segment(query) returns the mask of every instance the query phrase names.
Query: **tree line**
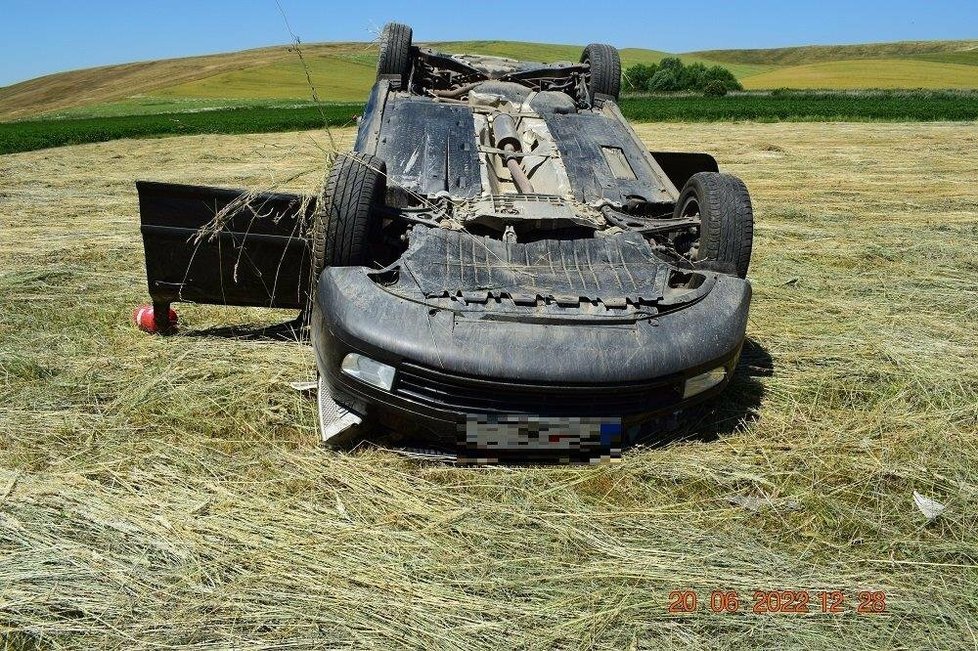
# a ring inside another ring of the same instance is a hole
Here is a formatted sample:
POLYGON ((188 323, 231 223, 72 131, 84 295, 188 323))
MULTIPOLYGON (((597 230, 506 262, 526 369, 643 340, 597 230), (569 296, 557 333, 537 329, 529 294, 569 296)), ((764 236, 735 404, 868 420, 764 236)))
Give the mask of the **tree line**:
POLYGON ((741 91, 743 87, 730 70, 718 65, 708 66, 699 62, 686 65, 678 57, 665 57, 657 64, 637 64, 628 68, 623 74, 624 90, 635 92, 700 92, 709 96, 721 96, 730 91, 741 91))

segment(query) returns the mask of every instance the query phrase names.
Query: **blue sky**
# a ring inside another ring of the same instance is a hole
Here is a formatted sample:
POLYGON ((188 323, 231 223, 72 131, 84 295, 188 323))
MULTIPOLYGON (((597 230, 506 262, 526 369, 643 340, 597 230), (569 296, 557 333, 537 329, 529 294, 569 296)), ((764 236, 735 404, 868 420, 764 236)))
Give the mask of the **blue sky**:
MULTIPOLYGON (((675 52, 705 49, 914 40, 978 38, 978 0, 877 0, 797 2, 792 0, 701 0, 681 1, 629 0, 621 2, 566 0, 497 0, 493 3, 456 0, 377 1, 280 0, 292 25, 303 41, 369 40, 383 23, 393 19, 412 24, 417 40, 506 39, 569 43, 606 42, 622 47, 644 47, 675 52)), ((274 0, 86 0, 0 0, 0 86, 49 73, 106 64, 237 50, 289 42, 289 36, 274 0)))

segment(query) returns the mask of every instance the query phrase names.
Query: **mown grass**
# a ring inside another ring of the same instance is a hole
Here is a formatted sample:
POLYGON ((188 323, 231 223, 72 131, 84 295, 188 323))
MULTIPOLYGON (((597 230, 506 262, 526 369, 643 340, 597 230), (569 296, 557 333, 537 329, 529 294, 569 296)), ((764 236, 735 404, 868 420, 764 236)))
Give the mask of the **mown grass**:
MULTIPOLYGON (((978 94, 963 92, 886 92, 830 93, 778 92, 769 94, 738 94, 720 98, 681 95, 667 96, 625 96, 621 102, 622 111, 628 119, 636 121, 833 121, 857 120, 916 121, 978 121, 978 94)), ((57 119, 0 123, 0 154, 125 138, 138 138, 209 133, 249 133, 304 130, 350 124, 362 110, 361 104, 332 104, 316 105, 307 103, 291 106, 265 102, 261 105, 211 108, 199 107, 187 112, 180 103, 163 103, 164 107, 182 109, 171 113, 143 114, 151 107, 144 104, 123 104, 108 111, 97 108, 96 113, 120 112, 124 114, 98 117, 57 119)))
MULTIPOLYGON (((295 343, 229 337, 213 328, 276 323, 292 314, 179 305, 184 334, 166 340, 142 335, 128 324, 132 307, 146 300, 134 178, 317 192, 327 140, 321 133, 205 136, 98 144, 0 157, 4 180, 0 195, 0 639, 15 648, 217 649, 221 648, 650 649, 702 648, 915 649, 971 648, 978 601, 978 325, 974 276, 978 268, 978 174, 972 161, 978 133, 971 124, 639 124, 639 133, 651 149, 709 151, 750 186, 757 215, 749 353, 715 412, 687 426, 688 441, 627 451, 620 464, 599 467, 467 469, 414 463, 377 449, 338 454, 319 448, 313 402, 288 386, 315 373, 309 347, 295 343), (753 615, 754 589, 843 590, 847 601, 842 615, 753 615), (738 614, 713 614, 703 596, 717 588, 739 591, 745 605, 738 614), (699 589, 701 608, 685 617, 667 614, 670 590, 699 589), (887 593, 886 614, 856 616, 857 592, 866 588, 887 593), (942 502, 948 510, 931 523, 913 506, 913 490, 942 502)), ((334 133, 340 148, 350 146, 353 130, 334 133)))

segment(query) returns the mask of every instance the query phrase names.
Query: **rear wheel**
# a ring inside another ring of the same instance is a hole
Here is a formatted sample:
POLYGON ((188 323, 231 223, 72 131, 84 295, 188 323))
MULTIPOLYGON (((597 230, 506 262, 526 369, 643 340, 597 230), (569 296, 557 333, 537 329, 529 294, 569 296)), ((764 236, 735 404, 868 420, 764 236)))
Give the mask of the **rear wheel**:
POLYGON ((591 100, 598 93, 612 97, 617 101, 620 93, 621 75, 621 64, 618 50, 612 46, 604 44, 590 44, 584 49, 580 61, 589 65, 590 70, 586 75, 587 86, 591 100))
POLYGON ((719 269, 733 273, 742 278, 746 277, 751 257, 753 234, 753 212, 748 190, 743 182, 735 176, 713 172, 701 172, 692 176, 687 182, 676 204, 674 217, 700 217, 699 239, 690 244, 688 251, 680 251, 687 254, 691 260, 715 263, 719 269))
POLYGON ((354 153, 337 157, 327 178, 321 203, 315 214, 312 235, 312 259, 313 287, 327 266, 364 266, 374 262, 376 250, 380 243, 383 218, 380 209, 384 202, 386 190, 386 167, 383 159, 365 154, 354 153))
POLYGON ((413 34, 411 27, 397 23, 387 23, 382 31, 377 70, 378 79, 384 75, 400 75, 401 87, 405 88, 411 72, 411 51, 413 34))

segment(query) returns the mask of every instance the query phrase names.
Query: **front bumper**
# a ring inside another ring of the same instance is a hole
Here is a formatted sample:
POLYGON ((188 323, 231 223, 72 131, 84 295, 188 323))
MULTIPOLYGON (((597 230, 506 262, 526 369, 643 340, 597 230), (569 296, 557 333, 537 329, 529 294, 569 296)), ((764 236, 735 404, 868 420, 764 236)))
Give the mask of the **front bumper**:
POLYGON ((328 268, 321 277, 310 331, 319 368, 337 402, 384 425, 407 434, 433 435, 441 442, 452 444, 468 418, 474 415, 532 415, 550 417, 620 417, 625 432, 634 434, 643 424, 719 393, 728 381, 743 344, 751 290, 746 280, 720 275, 711 291, 697 303, 676 311, 629 323, 541 323, 472 317, 395 296, 369 278, 364 268, 328 268), (341 361, 353 351, 398 369, 391 392, 370 386, 340 372, 341 361), (720 365, 728 369, 726 381, 694 397, 683 399, 684 380, 720 365))

